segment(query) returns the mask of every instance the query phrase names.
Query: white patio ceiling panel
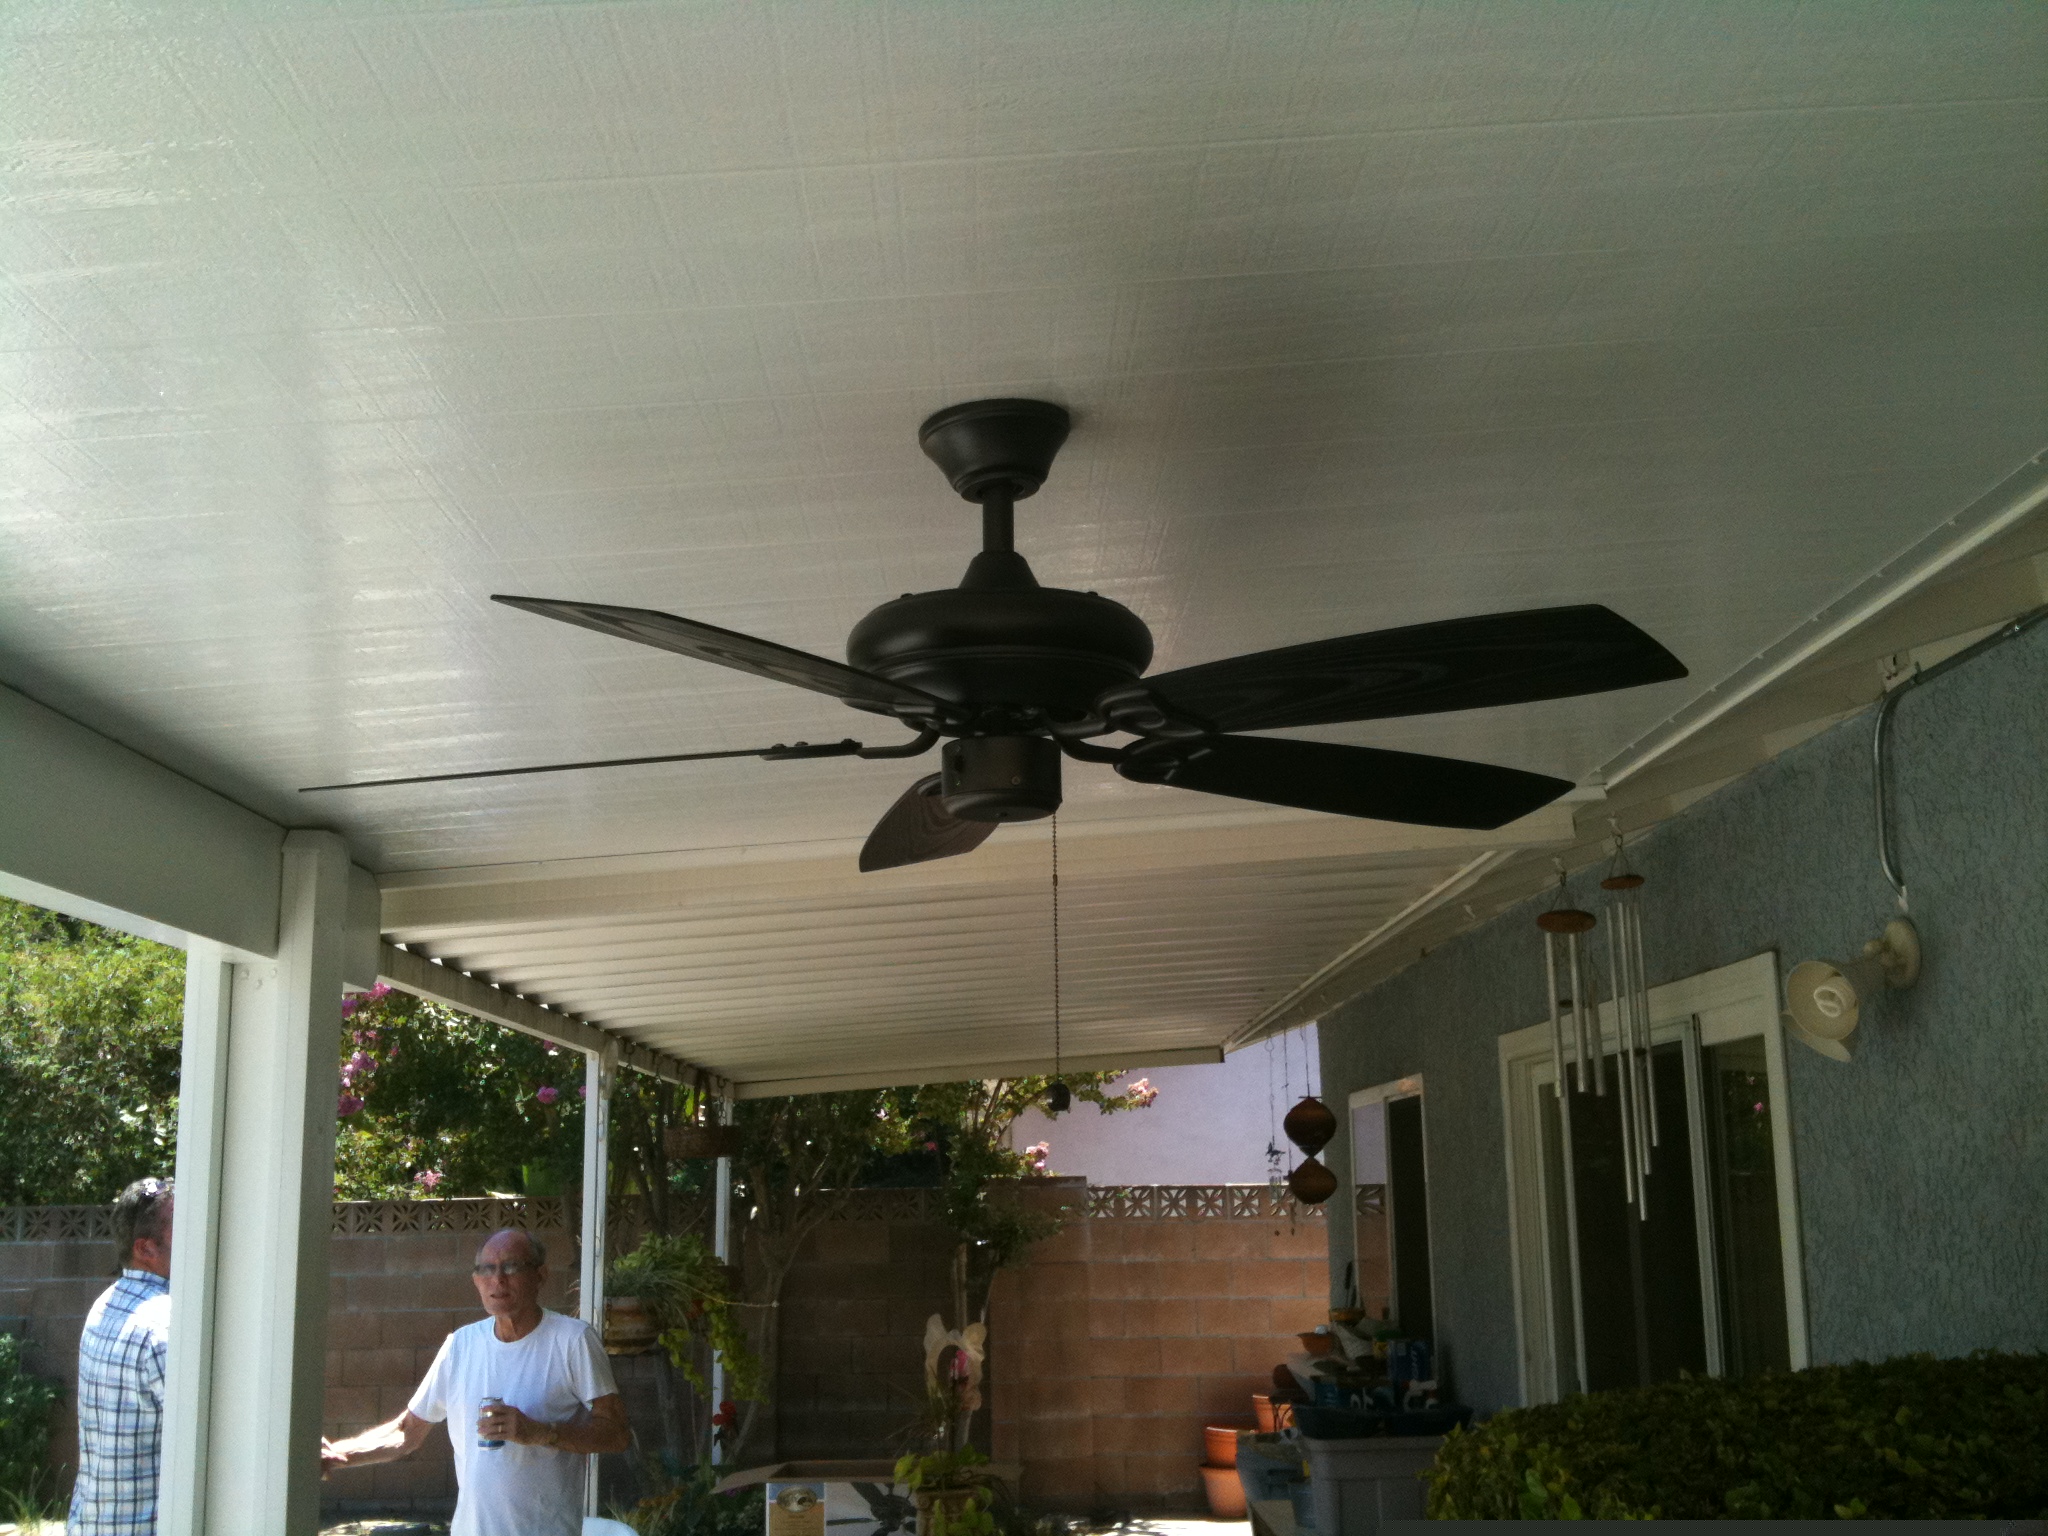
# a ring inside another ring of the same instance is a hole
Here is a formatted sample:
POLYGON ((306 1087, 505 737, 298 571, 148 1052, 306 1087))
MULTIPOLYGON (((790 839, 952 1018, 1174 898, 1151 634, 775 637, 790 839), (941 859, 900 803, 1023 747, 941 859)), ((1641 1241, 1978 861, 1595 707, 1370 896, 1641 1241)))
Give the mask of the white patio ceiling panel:
MULTIPOLYGON (((2027 461, 2048 436, 2048 31, 2037 8, 1964 3, 1799 7, 1401 5, 247 4, 16 6, 0 28, 0 679, 283 822, 333 826, 404 892, 540 885, 644 857, 692 868, 840 865, 916 765, 718 763, 306 800, 295 787, 334 779, 829 738, 876 727, 817 698, 493 608, 492 590, 660 606, 830 655, 876 601, 957 580, 975 532, 912 438, 924 413, 977 394, 1036 393, 1071 405, 1078 427, 1045 492, 1020 508, 1020 542, 1045 581, 1114 595, 1153 625, 1161 667, 1372 627, 1546 603, 1607 601, 1692 665, 1691 681, 1595 699, 1312 733, 1581 776, 2027 461)), ((1002 1033, 994 999, 1043 988, 1039 867, 984 850, 986 924, 962 921, 953 958, 852 973, 839 935, 871 920, 925 957, 936 922, 837 879, 746 910, 792 993, 721 953, 737 936, 649 913, 642 948, 614 955, 607 922, 534 911, 519 929, 405 928, 652 1038, 732 1025, 732 1051, 766 1074, 841 1050, 899 1063, 952 1028, 1002 1033), (607 957, 637 980, 603 993, 607 957)), ((1247 876, 1110 879, 1077 895, 1075 1017, 1102 1040, 1218 1039, 1475 851, 1451 837, 1247 876)), ((1240 826, 1246 808, 1073 768, 1063 827, 1144 839, 1159 817, 1240 826)), ((955 889, 931 871, 897 876, 890 892, 955 889)))

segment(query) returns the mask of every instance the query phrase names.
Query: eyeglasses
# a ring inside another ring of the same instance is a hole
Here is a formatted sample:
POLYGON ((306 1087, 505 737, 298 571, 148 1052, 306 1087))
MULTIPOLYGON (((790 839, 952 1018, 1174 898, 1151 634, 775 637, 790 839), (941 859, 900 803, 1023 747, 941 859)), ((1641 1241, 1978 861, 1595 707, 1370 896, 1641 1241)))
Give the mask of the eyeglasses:
POLYGON ((503 1277, 508 1279, 537 1270, 540 1266, 532 1262, 522 1261, 507 1261, 502 1263, 478 1263, 473 1266, 472 1273, 477 1278, 503 1277))

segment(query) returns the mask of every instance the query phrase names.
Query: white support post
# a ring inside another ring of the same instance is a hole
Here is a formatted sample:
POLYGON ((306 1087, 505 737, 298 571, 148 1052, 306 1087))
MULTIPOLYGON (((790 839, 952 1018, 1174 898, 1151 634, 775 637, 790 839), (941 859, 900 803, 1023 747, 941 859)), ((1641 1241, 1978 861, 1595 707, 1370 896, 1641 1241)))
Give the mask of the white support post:
POLYGON ((188 974, 172 1291, 176 1321, 167 1394, 163 1519, 164 1536, 309 1536, 317 1530, 320 1487, 317 1449, 323 1398, 340 1010, 349 928, 350 867, 346 845, 331 833, 293 832, 283 845, 277 958, 228 964, 217 946, 194 944, 188 974))
MULTIPOLYGON (((715 1257, 722 1263, 731 1263, 731 1192, 732 1160, 729 1155, 716 1158, 713 1245, 715 1257)), ((714 1353, 709 1377, 710 1412, 716 1413, 725 1396, 725 1369, 722 1358, 714 1353)), ((733 1105, 729 1097, 716 1100, 716 1122, 723 1125, 732 1123, 733 1105)), ((723 1453, 715 1430, 710 1442, 710 1459, 713 1465, 721 1465, 723 1453)))
MULTIPOLYGON (((604 1322, 604 1279, 607 1262, 606 1244, 609 1152, 609 1096, 615 1070, 617 1047, 609 1044, 600 1050, 586 1053, 583 1188, 579 1288, 579 1316, 602 1334, 604 1322)), ((599 1514, 599 1459, 589 1458, 585 1499, 587 1516, 599 1514)))
POLYGON ((235 968, 218 942, 193 938, 187 949, 175 1198, 172 1284, 178 1323, 171 1336, 159 1490, 159 1529, 167 1536, 197 1536, 205 1530, 205 1432, 209 1419, 217 1268, 222 1136, 225 1117, 229 1034, 235 968))

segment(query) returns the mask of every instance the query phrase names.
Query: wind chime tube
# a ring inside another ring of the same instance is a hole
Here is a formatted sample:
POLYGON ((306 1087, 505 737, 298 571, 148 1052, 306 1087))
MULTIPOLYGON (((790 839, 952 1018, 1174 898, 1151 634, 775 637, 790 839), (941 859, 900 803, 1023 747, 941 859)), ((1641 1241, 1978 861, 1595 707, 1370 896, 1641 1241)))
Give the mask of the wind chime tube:
POLYGON ((1640 910, 1637 892, 1627 892, 1623 910, 1626 919, 1622 940, 1623 955, 1631 973, 1631 989, 1637 1045, 1634 1055, 1635 1091, 1638 1103, 1638 1162, 1644 1182, 1645 1210, 1647 1206, 1647 1177, 1651 1169, 1652 1129, 1653 1106, 1651 1102, 1649 1073, 1650 1045, 1647 1000, 1640 967, 1637 963, 1640 910))
POLYGON ((1598 974, 1594 962, 1594 955, 1589 953, 1586 958, 1586 971, 1587 979, 1585 1004, 1593 1046, 1593 1065, 1596 1096, 1604 1097, 1607 1091, 1606 1052, 1606 1032, 1600 1013, 1600 999, 1598 993, 1598 974))
POLYGON ((1617 942, 1618 924, 1610 923, 1608 930, 1610 974, 1614 979, 1614 999, 1617 1029, 1617 1075, 1626 1201, 1638 1205, 1639 1179, 1635 1108, 1629 1063, 1632 1052, 1627 1030, 1626 995, 1621 973, 1617 968, 1619 949, 1617 942))
POLYGON ((1575 1041, 1576 1091, 1582 1094, 1588 1091, 1588 1040, 1584 997, 1581 935, 1574 931, 1567 938, 1575 1041))
POLYGON ((1632 917, 1634 959, 1639 992, 1642 1002, 1642 1031, 1645 1054, 1645 1067, 1650 1113, 1650 1132, 1652 1145, 1661 1145, 1659 1120, 1655 1087, 1655 1065, 1654 1048, 1650 1032, 1647 973, 1645 964, 1640 904, 1638 900, 1632 917))
POLYGON ((1563 1036, 1557 986, 1557 968, 1555 950, 1555 936, 1546 930, 1543 934, 1548 984, 1547 993, 1553 1052, 1554 1090, 1557 1097, 1562 1100, 1566 1091, 1563 1046, 1563 1036))

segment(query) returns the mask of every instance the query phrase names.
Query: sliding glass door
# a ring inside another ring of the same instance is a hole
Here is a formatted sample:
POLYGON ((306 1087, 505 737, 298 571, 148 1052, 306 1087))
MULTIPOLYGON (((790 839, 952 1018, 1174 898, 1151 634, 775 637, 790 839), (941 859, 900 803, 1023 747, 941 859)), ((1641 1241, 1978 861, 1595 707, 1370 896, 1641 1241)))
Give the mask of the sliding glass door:
POLYGON ((1793 1219, 1782 1102, 1782 1049, 1775 1038, 1775 975, 1752 968, 1744 976, 1704 978, 1653 992, 1651 1071, 1657 1135, 1639 1177, 1625 1139, 1618 1059, 1610 1050, 1605 1062, 1606 1093, 1579 1089, 1568 1065, 1566 1094, 1559 1096, 1546 1027, 1502 1038, 1525 1398, 1531 1401, 1673 1379, 1681 1373, 1750 1373, 1804 1363, 1793 1219), (1673 1015, 1687 1001, 1708 1003, 1706 1010, 1673 1015))

